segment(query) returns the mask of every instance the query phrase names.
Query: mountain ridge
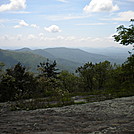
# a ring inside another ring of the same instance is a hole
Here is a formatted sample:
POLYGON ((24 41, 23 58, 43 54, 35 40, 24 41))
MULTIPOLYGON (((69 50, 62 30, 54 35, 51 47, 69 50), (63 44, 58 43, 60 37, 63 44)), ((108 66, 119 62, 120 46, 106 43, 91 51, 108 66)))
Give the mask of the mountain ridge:
POLYGON ((106 60, 110 61, 111 63, 115 63, 120 64, 126 61, 121 59, 112 58, 108 56, 103 55, 94 53, 90 53, 80 49, 74 48, 67 48, 63 47, 55 48, 37 49, 33 50, 25 47, 25 48, 18 49, 14 50, 4 50, 0 49, 0 61, 5 63, 8 67, 11 66, 12 66, 18 62, 20 62, 25 65, 33 68, 31 69, 35 71, 38 64, 47 60, 48 59, 51 61, 57 60, 57 65, 60 69, 61 70, 67 70, 71 72, 74 72, 78 67, 83 65, 88 62, 99 63, 97 62, 102 62, 106 60))
POLYGON ((92 62, 96 63, 97 62, 101 62, 105 60, 108 60, 112 62, 116 62, 115 60, 108 56, 102 55, 103 54, 90 53, 80 49, 76 48, 70 48, 62 47, 58 47, 56 48, 52 48, 40 49, 30 50, 27 48, 28 49, 24 48, 20 49, 20 51, 25 51, 26 49, 26 51, 34 53, 50 59, 55 60, 59 58, 62 59, 69 60, 73 62, 81 63, 82 64, 86 62, 92 62))

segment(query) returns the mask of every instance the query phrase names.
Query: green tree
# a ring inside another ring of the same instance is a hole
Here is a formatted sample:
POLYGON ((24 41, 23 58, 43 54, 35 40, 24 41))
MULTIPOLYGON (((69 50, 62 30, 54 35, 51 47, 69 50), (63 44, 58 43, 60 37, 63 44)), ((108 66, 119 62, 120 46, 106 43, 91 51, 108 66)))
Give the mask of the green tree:
POLYGON ((94 87, 94 81, 95 69, 95 65, 91 62, 87 62, 89 63, 84 64, 84 66, 78 67, 78 69, 76 71, 77 74, 78 72, 81 78, 84 83, 84 87, 85 91, 92 91, 94 87))
POLYGON ((56 91, 57 88, 61 87, 61 83, 59 79, 51 78, 42 77, 38 77, 38 93, 37 93, 39 97, 42 97, 53 96, 56 91))
MULTIPOLYGON (((134 87, 134 83, 133 85, 134 81, 134 53, 133 55, 130 51, 130 58, 129 56, 127 60, 123 65, 122 63, 120 74, 119 72, 120 76, 120 77, 117 78, 121 80, 121 82, 120 80, 121 86, 120 86, 123 90, 124 88, 127 89, 127 93, 128 92, 130 88, 130 94, 132 94, 134 87)), ((114 35, 113 37, 115 38, 115 41, 120 43, 121 44, 126 45, 130 45, 134 44, 134 24, 133 26, 134 19, 131 19, 132 24, 128 27, 130 28, 127 28, 122 25, 117 28, 118 35, 114 35)))
POLYGON ((0 71, 2 71, 2 68, 6 65, 2 62, 0 62, 0 71))
POLYGON ((110 78, 111 78, 111 72, 113 71, 113 67, 110 63, 109 61, 103 61, 105 62, 95 63, 97 64, 89 63, 89 62, 85 64, 85 65, 78 68, 77 71, 79 74, 84 84, 84 87, 85 91, 92 91, 96 89, 98 90, 99 89, 104 89, 106 88, 110 78))
MULTIPOLYGON (((123 25, 119 25, 121 26, 117 27, 117 30, 118 34, 113 36, 116 42, 118 42, 123 45, 129 45, 134 44, 134 27, 133 23, 127 28, 123 25)), ((132 23, 134 20, 132 19, 131 19, 132 23)))
POLYGON ((123 77, 122 75, 123 81, 123 83, 127 83, 127 87, 134 88, 134 54, 132 55, 129 57, 128 57, 127 61, 123 64, 122 65, 123 77))
POLYGON ((0 85, 0 102, 10 101, 15 100, 16 96, 16 92, 17 92, 15 85, 15 79, 11 76, 7 75, 4 75, 2 78, 0 85))
POLYGON ((6 93, 8 91, 9 96, 12 91, 15 92, 14 97, 11 97, 15 99, 20 99, 31 98, 33 96, 34 92, 36 89, 36 80, 33 75, 33 74, 25 70, 27 69, 20 64, 22 63, 19 63, 17 64, 12 68, 7 69, 5 74, 2 79, 1 84, 2 82, 1 87, 2 92, 4 89, 6 93))
POLYGON ((57 72, 58 70, 56 67, 57 64, 55 60, 53 63, 48 62, 50 61, 48 59, 47 62, 39 63, 41 64, 36 67, 38 67, 38 71, 40 71, 40 76, 39 74, 40 77, 53 78, 57 78, 57 75, 60 73, 57 72))
POLYGON ((103 61, 105 62, 96 63, 95 66, 95 76, 94 77, 95 81, 96 89, 101 89, 105 88, 106 83, 110 77, 110 74, 113 69, 112 70, 112 66, 109 61, 103 61))
POLYGON ((0 82, 3 74, 3 67, 6 65, 2 62, 0 62, 0 82))
POLYGON ((121 65, 116 67, 112 72, 112 78, 110 79, 108 89, 111 90, 111 93, 118 97, 127 96, 134 95, 134 55, 130 55, 132 56, 128 57, 127 61, 125 62, 121 65))
POLYGON ((57 88, 59 88, 61 84, 58 78, 59 71, 58 73, 59 68, 58 70, 56 67, 57 64, 55 60, 53 63, 50 63, 50 62, 48 59, 47 62, 39 63, 41 64, 36 67, 38 67, 37 71, 38 70, 40 74, 39 74, 38 78, 39 88, 40 92, 44 93, 41 95, 46 96, 51 96, 56 92, 57 88))
POLYGON ((73 75, 75 74, 70 73, 67 71, 63 71, 59 74, 59 78, 62 84, 62 89, 71 93, 74 92, 78 92, 79 90, 79 81, 80 81, 78 76, 73 75))

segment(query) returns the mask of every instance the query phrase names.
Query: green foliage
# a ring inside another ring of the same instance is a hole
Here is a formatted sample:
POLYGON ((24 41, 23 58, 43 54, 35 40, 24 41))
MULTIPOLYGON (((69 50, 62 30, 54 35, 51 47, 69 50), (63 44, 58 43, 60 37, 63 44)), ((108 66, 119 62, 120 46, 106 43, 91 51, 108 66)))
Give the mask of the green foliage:
MULTIPOLYGON (((117 63, 119 64, 123 63, 127 56, 127 54, 121 54, 121 50, 124 53, 124 51, 123 49, 119 50, 116 49, 120 55, 121 56, 114 57, 113 59, 112 55, 108 56, 105 56, 97 54, 90 53, 83 51, 79 49, 69 49, 65 48, 63 49, 57 48, 53 48, 51 52, 49 51, 47 52, 46 50, 48 49, 29 50, 27 49, 15 51, 9 50, 1 50, 0 48, 0 61, 5 63, 5 68, 9 68, 12 66, 13 66, 19 62, 21 62, 21 64, 26 66, 29 70, 35 73, 37 73, 37 65, 44 62, 44 61, 47 62, 47 58, 51 60, 49 61, 52 61, 56 59, 57 63, 57 68, 59 68, 61 70, 66 70, 70 72, 74 73, 77 68, 85 63, 89 61, 94 63, 102 61, 107 60, 113 63, 117 63)), ((106 55, 110 54, 107 51, 106 55)), ((111 53, 114 54, 114 53, 115 52, 111 53)), ((127 52, 127 49, 126 50, 127 52)))
POLYGON ((129 56, 127 60, 122 66, 124 72, 128 74, 127 75, 131 78, 129 79, 134 80, 134 54, 132 55, 130 55, 130 58, 129 56))
POLYGON ((6 65, 2 62, 0 62, 0 71, 2 71, 2 68, 6 65))
POLYGON ((6 70, 6 72, 1 81, 0 88, 1 92, 0 93, 2 97, 1 98, 5 97, 4 98, 3 101, 7 100, 24 99, 32 97, 34 92, 36 89, 36 79, 34 79, 33 74, 30 73, 25 70, 27 69, 20 64, 22 63, 19 63, 17 64, 12 68, 6 70), (11 96, 11 98, 6 96, 9 96, 7 95, 11 96))
POLYGON ((122 65, 122 72, 123 70, 122 79, 123 77, 122 83, 123 81, 123 86, 127 87, 125 86, 127 86, 128 89, 132 89, 133 88, 134 90, 134 55, 130 55, 132 56, 128 57, 127 61, 122 65))
MULTIPOLYGON (((76 70, 77 75, 72 74, 67 71, 63 71, 59 73, 56 67, 57 65, 56 61, 52 62, 48 60, 46 62, 42 62, 45 58, 29 53, 21 53, 5 51, 0 50, 0 58, 8 64, 10 61, 15 64, 18 60, 21 61, 27 65, 32 65, 33 60, 37 61, 33 63, 41 63, 37 66, 39 73, 35 78, 34 74, 33 74, 26 70, 26 67, 21 64, 20 62, 13 67, 14 68, 9 68, 3 71, 4 64, 0 61, 0 102, 11 101, 17 100, 17 102, 13 105, 11 107, 12 110, 17 110, 21 109, 30 110, 40 108, 44 108, 51 107, 60 106, 77 103, 83 103, 108 99, 125 96, 130 96, 134 95, 134 56, 133 54, 128 57, 127 61, 122 64, 121 66, 113 65, 108 61, 101 62, 97 63, 88 62, 81 66, 76 70), (72 100, 71 96, 75 96, 79 94, 78 100, 72 100)), ((121 44, 125 45, 129 45, 134 43, 134 25, 132 24, 127 28, 122 25, 117 28, 118 35, 114 35, 115 41, 121 44)), ((72 58, 74 61, 68 63, 75 64, 74 60, 75 61, 79 60, 78 56, 79 54, 78 52, 85 55, 85 52, 77 50, 74 51, 72 58)), ((85 57, 91 57, 87 53, 85 57)), ((68 60, 69 55, 64 59, 68 60)), ((85 62, 85 58, 81 60, 85 62)), ((69 48, 69 52, 71 51, 69 48)), ((59 53, 59 51, 56 52, 59 53)))
POLYGON ((15 100, 17 90, 16 89, 15 84, 15 80, 12 76, 5 74, 7 75, 4 75, 1 81, 0 86, 0 101, 2 102, 6 101, 10 101, 15 100))
POLYGON ((3 74, 3 67, 6 65, 2 62, 0 62, 0 82, 3 74))
POLYGON ((85 89, 85 91, 88 91, 89 88, 89 91, 93 91, 95 89, 101 89, 105 88, 106 83, 110 77, 110 74, 112 70, 112 66, 109 61, 103 61, 105 62, 95 63, 97 64, 90 63, 86 63, 82 68, 82 66, 77 69, 77 71, 82 79, 84 83, 85 89))
MULTIPOLYGON (((134 83, 134 57, 133 53, 132 56, 130 51, 129 54, 130 52, 130 57, 128 57, 127 61, 123 64, 122 65, 122 66, 114 70, 113 76, 114 76, 112 80, 115 82, 115 83, 111 86, 116 85, 117 90, 115 91, 119 92, 116 94, 120 93, 119 97, 120 96, 131 95, 129 94, 133 95, 134 83)), ((131 19, 132 24, 127 28, 122 25, 117 28, 118 35, 114 35, 115 41, 121 43, 119 44, 128 45, 134 44, 134 27, 133 23, 134 19, 131 19)))
POLYGON ((50 61, 48 59, 47 62, 40 63, 40 65, 38 65, 38 70, 40 73, 38 77, 38 86, 39 92, 40 92, 42 97, 48 96, 52 96, 56 95, 57 91, 57 87, 58 88, 61 86, 61 82, 59 81, 58 76, 59 72, 57 72, 58 70, 56 67, 57 63, 56 65, 56 61, 55 61, 52 63, 48 62, 50 61))
POLYGON ((67 105, 75 104, 69 99, 64 97, 62 100, 61 102, 61 100, 57 100, 54 98, 40 98, 34 99, 24 100, 20 100, 10 104, 10 110, 14 111, 17 110, 25 110, 30 111, 28 110, 42 109, 46 108, 59 107, 67 105))
POLYGON ((94 86, 94 80, 95 70, 94 66, 95 66, 91 61, 89 64, 89 62, 85 64, 83 64, 85 65, 80 67, 76 70, 77 74, 78 72, 80 76, 81 77, 83 82, 84 82, 84 87, 85 91, 90 90, 88 91, 92 91, 94 86))
POLYGON ((41 97, 54 96, 56 93, 56 89, 60 87, 61 87, 61 83, 58 79, 52 78, 39 77, 38 80, 38 91, 37 92, 39 93, 37 93, 39 97, 41 97))
POLYGON ((1 50, 0 48, 0 61, 4 62, 6 68, 11 68, 9 67, 13 66, 19 62, 21 62, 21 64, 26 66, 26 67, 30 69, 30 71, 37 72, 37 66, 39 63, 48 60, 44 57, 42 57, 38 55, 28 52, 20 52, 5 50, 1 50))
POLYGON ((17 92, 18 98, 26 98, 32 96, 33 92, 36 87, 36 82, 33 76, 33 75, 26 71, 26 68, 21 65, 21 63, 19 63, 15 65, 14 68, 11 68, 6 70, 8 75, 12 76, 15 80, 15 86, 18 93, 17 92))
POLYGON ((109 79, 111 74, 112 69, 113 71, 112 66, 109 61, 103 61, 105 62, 96 63, 95 66, 95 74, 94 78, 96 82, 95 81, 96 85, 95 83, 96 87, 96 89, 103 89, 105 87, 106 83, 109 79))
POLYGON ((52 64, 48 61, 50 60, 47 60, 47 62, 39 63, 41 64, 37 66, 39 71, 40 71, 40 77, 53 78, 57 78, 57 74, 60 74, 56 71, 58 71, 58 69, 56 69, 56 66, 57 64, 55 60, 52 64))
MULTIPOLYGON (((36 78, 33 74, 26 70, 26 67, 21 65, 21 63, 16 64, 14 67, 6 69, 4 73, 2 73, 0 83, 0 102, 18 100, 11 107, 12 110, 17 110, 21 109, 30 110, 40 108, 44 108, 51 107, 68 105, 73 104, 80 104, 88 102, 99 101, 112 98, 126 96, 130 96, 134 95, 134 55, 130 55, 125 63, 120 66, 115 65, 117 64, 112 65, 109 61, 99 62, 101 63, 95 63, 89 62, 78 68, 76 71, 79 75, 72 74, 67 71, 63 71, 58 74, 56 66, 56 61, 49 63, 49 61, 40 64, 38 67, 40 74, 36 75, 36 78), (73 96, 77 96, 78 99, 75 100, 73 96)), ((1 64, 1 68, 4 66, 1 64)))
POLYGON ((113 36, 116 42, 120 42, 118 43, 125 45, 129 45, 134 44, 134 25, 133 24, 131 25, 127 28, 123 25, 119 26, 117 29, 118 35, 115 35, 113 36))
POLYGON ((62 84, 62 89, 69 92, 70 93, 74 92, 78 92, 79 90, 80 81, 79 77, 74 75, 75 74, 70 73, 67 71, 63 71, 59 74, 59 78, 62 84))

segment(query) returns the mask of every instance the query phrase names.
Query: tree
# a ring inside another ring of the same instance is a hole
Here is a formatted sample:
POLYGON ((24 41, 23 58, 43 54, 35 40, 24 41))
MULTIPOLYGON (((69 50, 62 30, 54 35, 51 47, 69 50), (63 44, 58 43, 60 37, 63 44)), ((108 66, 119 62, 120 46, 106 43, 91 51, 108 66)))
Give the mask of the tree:
POLYGON ((15 79, 11 76, 7 75, 4 75, 1 80, 0 87, 0 102, 10 101, 15 100, 16 96, 16 93, 17 91, 15 87, 15 79))
POLYGON ((95 83, 97 89, 101 89, 104 88, 105 85, 110 76, 110 73, 112 69, 112 66, 109 61, 103 61, 105 62, 96 63, 95 66, 95 74, 94 79, 96 80, 95 83))
POLYGON ((58 70, 56 67, 57 64, 55 60, 53 63, 48 62, 50 61, 48 59, 47 62, 39 63, 41 64, 37 66, 39 71, 40 71, 40 76, 39 74, 40 77, 53 78, 57 78, 57 74, 60 74, 57 72, 58 70))
POLYGON ((94 80, 95 70, 94 66, 96 66, 91 62, 87 62, 89 63, 83 64, 85 65, 80 67, 75 71, 80 74, 80 76, 82 79, 84 83, 85 92, 86 91, 90 91, 88 90, 92 91, 94 86, 94 80))
MULTIPOLYGON (((118 34, 113 36, 116 42, 118 42, 123 45, 127 45, 125 46, 129 45, 134 44, 134 27, 133 23, 127 28, 123 25, 119 25, 121 26, 117 27, 117 30, 118 34)), ((132 23, 134 20, 132 19, 131 20, 132 23)))
MULTIPOLYGON (((128 59, 123 65, 122 63, 121 72, 122 72, 121 75, 121 80, 122 80, 121 82, 123 86, 122 85, 123 89, 126 85, 127 89, 133 89, 134 87, 134 83, 133 85, 134 81, 134 53, 133 55, 130 51, 129 54, 130 52, 130 57, 128 57, 128 59)), ((114 35, 113 37, 114 37, 116 42, 120 42, 120 44, 126 45, 130 45, 134 44, 134 23, 133 25, 134 19, 129 20, 133 23, 128 27, 130 28, 127 28, 122 25, 117 28, 118 35, 114 35)))
POLYGON ((2 62, 0 62, 0 71, 2 71, 2 68, 6 65, 2 62))
POLYGON ((123 64, 122 65, 123 77, 125 82, 129 83, 129 85, 132 85, 132 83, 134 87, 134 54, 127 58, 127 61, 123 64))
POLYGON ((13 68, 6 69, 5 75, 3 77, 1 81, 1 91, 3 91, 3 93, 6 93, 2 95, 5 96, 8 94, 10 95, 13 91, 14 94, 13 94, 11 99, 8 100, 21 99, 30 98, 32 97, 34 92, 36 89, 36 80, 33 75, 33 74, 27 71, 25 67, 20 64, 22 63, 20 63, 16 64, 13 68))
POLYGON ((62 71, 59 76, 59 78, 62 84, 62 89, 66 91, 69 91, 70 93, 74 92, 78 92, 79 90, 79 86, 78 88, 79 84, 79 77, 74 75, 75 74, 70 73, 67 71, 62 71))
POLYGON ((119 97, 120 96, 127 96, 134 95, 134 55, 130 55, 132 56, 128 57, 127 61, 125 62, 121 65, 116 67, 112 72, 113 76, 112 74, 112 79, 110 81, 109 86, 109 90, 110 88, 113 94, 114 92, 114 95, 119 97))
POLYGON ((39 89, 43 96, 49 96, 53 95, 53 94, 60 85, 61 84, 59 80, 57 75, 60 73, 58 71, 57 73, 58 69, 56 67, 57 64, 55 60, 53 63, 48 62, 50 61, 48 59, 46 62, 40 63, 41 64, 36 67, 38 67, 38 71, 40 71, 40 73, 38 77, 39 89))
POLYGON ((107 84, 111 76, 110 77, 111 73, 111 70, 112 72, 113 68, 109 61, 103 61, 105 62, 95 63, 97 64, 89 63, 90 62, 86 63, 82 68, 82 66, 77 69, 77 71, 80 75, 80 76, 82 79, 84 83, 85 92, 86 91, 92 91, 96 89, 98 90, 99 89, 104 89, 106 88, 106 84, 107 84))
POLYGON ((3 62, 0 62, 0 80, 1 82, 2 74, 3 74, 3 70, 2 70, 4 66, 5 66, 3 62))

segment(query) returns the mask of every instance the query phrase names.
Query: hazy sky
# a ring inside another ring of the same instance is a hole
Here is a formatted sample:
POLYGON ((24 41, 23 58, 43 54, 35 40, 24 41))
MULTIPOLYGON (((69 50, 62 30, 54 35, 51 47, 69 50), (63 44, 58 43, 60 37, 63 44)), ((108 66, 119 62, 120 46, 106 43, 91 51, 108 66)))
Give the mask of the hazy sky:
POLYGON ((130 19, 134 19, 134 0, 0 0, 0 48, 19 48, 26 47, 35 48, 58 47, 62 46, 63 47, 106 47, 115 46, 119 47, 119 44, 114 42, 112 35, 116 33, 116 29, 119 25, 123 25, 128 26, 130 23, 130 19))

